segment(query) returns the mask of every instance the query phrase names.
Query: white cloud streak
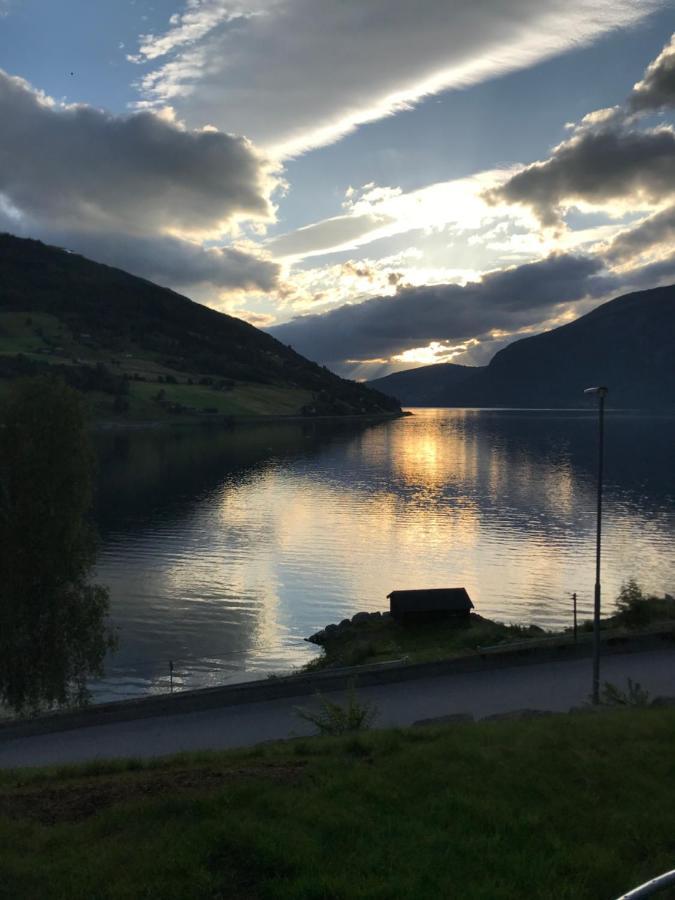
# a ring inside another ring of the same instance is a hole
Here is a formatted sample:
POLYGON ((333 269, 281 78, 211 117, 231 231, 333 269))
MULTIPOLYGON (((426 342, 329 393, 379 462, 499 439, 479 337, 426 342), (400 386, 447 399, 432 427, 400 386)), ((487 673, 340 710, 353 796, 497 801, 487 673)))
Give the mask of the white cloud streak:
POLYGON ((224 0, 194 0, 163 35, 143 37, 137 58, 147 62, 165 61, 139 80, 143 104, 171 106, 192 126, 211 124, 245 134, 278 156, 296 155, 312 147, 333 142, 360 124, 388 116, 442 90, 464 87, 503 73, 528 66, 556 54, 591 42, 612 29, 633 25, 663 4, 661 0, 496 0, 489 2, 433 0, 321 0, 263 0, 235 3, 224 0))

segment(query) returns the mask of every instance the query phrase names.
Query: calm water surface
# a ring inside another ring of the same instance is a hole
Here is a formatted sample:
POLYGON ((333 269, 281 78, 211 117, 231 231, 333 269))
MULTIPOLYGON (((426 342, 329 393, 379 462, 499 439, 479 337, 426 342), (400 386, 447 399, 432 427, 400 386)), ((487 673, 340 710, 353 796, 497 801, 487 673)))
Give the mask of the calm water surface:
MULTIPOLYGON (((113 618, 121 645, 107 665, 107 678, 93 686, 97 700, 168 690, 168 659, 175 661, 178 687, 197 687, 263 676, 305 663, 317 652, 302 639, 319 628, 362 610, 383 610, 392 589, 465 585, 481 615, 553 628, 570 623, 571 593, 577 591, 581 613, 590 614, 594 577, 596 417, 586 412, 415 410, 412 417, 375 425, 299 423, 243 427, 231 432, 200 430, 129 432, 100 438, 99 526, 102 542, 97 578, 111 588, 113 618)), ((603 573, 603 593, 609 603, 626 577, 635 576, 649 591, 675 593, 675 420, 614 413, 608 416, 603 573)))

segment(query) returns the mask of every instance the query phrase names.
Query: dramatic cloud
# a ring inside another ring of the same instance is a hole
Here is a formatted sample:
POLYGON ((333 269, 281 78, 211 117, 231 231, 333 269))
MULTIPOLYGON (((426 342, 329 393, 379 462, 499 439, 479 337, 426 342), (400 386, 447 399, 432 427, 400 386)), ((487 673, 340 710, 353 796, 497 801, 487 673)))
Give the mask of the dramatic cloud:
POLYGON ((629 107, 634 111, 638 112, 655 110, 667 107, 675 106, 675 34, 661 53, 648 67, 642 80, 636 84, 629 100, 629 107))
POLYGON ((473 0, 417 0, 371 0, 366 4, 349 0, 244 0, 189 0, 184 14, 172 17, 171 26, 164 35, 144 35, 135 61, 165 61, 140 80, 143 103, 174 107, 189 124, 199 127, 208 123, 237 130, 281 155, 295 154, 309 147, 331 142, 361 123, 395 113, 429 95, 451 87, 461 87, 522 67, 591 41, 614 28, 631 25, 664 4, 661 0, 494 0, 478 3, 473 0))
POLYGON ((670 126, 639 131, 636 127, 637 113, 675 106, 675 34, 647 69, 642 80, 636 84, 624 107, 618 106, 589 113, 575 128, 571 137, 554 148, 549 159, 526 166, 497 188, 484 192, 488 201, 518 204, 531 208, 545 227, 561 227, 566 209, 576 203, 598 208, 637 206, 648 209, 661 206, 675 191, 675 133, 670 126))
POLYGON ((623 274, 622 291, 650 288, 672 284, 675 279, 675 253, 670 257, 629 271, 623 274))
POLYGON ((623 263, 645 254, 662 256, 670 254, 675 244, 675 206, 672 206, 643 220, 633 228, 620 232, 609 244, 605 252, 605 257, 614 263, 623 263))
POLYGON ((115 266, 158 283, 176 288, 185 288, 198 285, 209 285, 224 291, 247 290, 269 292, 278 285, 279 265, 232 247, 205 248, 198 244, 168 236, 135 238, 125 235, 103 235, 78 233, 61 237, 59 244, 72 248, 94 260, 115 266))
POLYGON ((488 192, 487 197, 493 202, 520 204, 532 208, 544 226, 561 226, 565 209, 575 204, 587 204, 594 207, 626 209, 630 206, 656 206, 675 193, 675 132, 668 126, 640 132, 624 126, 611 123, 607 126, 582 128, 569 139, 555 147, 549 159, 529 165, 513 176, 500 187, 488 192))
POLYGON ((25 81, 0 73, 0 195, 21 213, 51 226, 146 235, 158 232, 191 234, 220 233, 241 217, 264 219, 270 216, 268 165, 247 140, 217 131, 189 131, 150 111, 119 118, 88 106, 61 106, 32 89, 25 81))
POLYGON ((117 267, 165 286, 183 290, 200 286, 210 287, 219 292, 234 292, 243 291, 270 292, 278 287, 280 266, 276 263, 244 249, 233 247, 204 247, 198 243, 177 238, 170 235, 143 236, 91 231, 87 232, 46 227, 37 222, 9 215, 0 202, 0 233, 7 232, 22 237, 30 237, 83 254, 94 261, 117 267))
POLYGON ((463 342, 500 330, 510 331, 539 323, 553 315, 559 307, 589 296, 599 296, 611 290, 613 281, 599 274, 602 267, 600 260, 570 255, 556 255, 537 262, 487 274, 480 281, 464 285, 445 285, 400 289, 395 296, 370 299, 356 305, 345 305, 323 315, 304 316, 271 330, 276 337, 310 358, 340 368, 348 360, 386 359, 410 349, 436 342, 463 342))

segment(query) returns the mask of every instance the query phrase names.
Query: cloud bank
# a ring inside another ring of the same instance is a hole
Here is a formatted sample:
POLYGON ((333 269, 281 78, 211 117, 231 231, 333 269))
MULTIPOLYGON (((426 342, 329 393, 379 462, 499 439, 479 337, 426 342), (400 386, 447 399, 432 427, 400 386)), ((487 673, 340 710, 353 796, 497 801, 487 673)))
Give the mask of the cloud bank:
POLYGON ((245 139, 216 131, 190 131, 150 111, 118 117, 84 105, 62 106, 30 87, 29 83, 0 71, 0 204, 6 230, 42 238, 164 283, 178 286, 205 283, 221 288, 269 290, 276 282, 279 266, 236 248, 207 249, 189 238, 234 229, 239 218, 266 220, 272 216, 269 195, 272 185, 270 163, 245 139))
POLYGON ((501 329, 513 330, 549 319, 559 305, 605 294, 612 289, 614 282, 601 274, 602 262, 588 257, 562 254, 516 267, 487 274, 479 281, 462 286, 451 284, 400 289, 395 296, 370 299, 356 305, 345 305, 323 315, 302 316, 270 330, 275 337, 313 359, 344 371, 346 361, 386 358, 435 341, 458 342, 479 338, 501 329))
POLYGON ((645 131, 636 130, 622 124, 611 124, 592 129, 583 128, 568 140, 555 147, 549 159, 529 165, 513 176, 502 186, 489 192, 488 199, 497 202, 526 205, 533 210, 545 227, 560 227, 566 208, 582 202, 597 207, 656 205, 675 193, 675 130, 666 126, 645 131))
POLYGON ((59 106, 21 80, 0 71, 0 191, 19 210, 48 221, 94 229, 116 229, 139 234, 160 230, 194 233, 223 230, 239 216, 264 219, 270 216, 266 163, 246 139, 215 131, 188 131, 154 113, 142 112, 119 118, 88 106, 59 106))

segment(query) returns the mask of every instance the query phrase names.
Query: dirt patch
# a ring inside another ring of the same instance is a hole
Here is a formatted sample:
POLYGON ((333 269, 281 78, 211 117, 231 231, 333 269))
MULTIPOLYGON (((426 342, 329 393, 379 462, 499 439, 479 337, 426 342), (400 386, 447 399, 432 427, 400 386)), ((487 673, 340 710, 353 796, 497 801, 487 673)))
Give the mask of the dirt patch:
POLYGON ((52 787, 46 784, 29 789, 18 789, 0 794, 0 815, 12 819, 28 819, 47 825, 79 821, 120 803, 185 792, 208 792, 238 780, 250 778, 261 778, 285 783, 297 781, 301 776, 305 762, 284 764, 272 764, 223 769, 206 768, 135 773, 115 776, 100 776, 78 781, 64 786, 52 787))

